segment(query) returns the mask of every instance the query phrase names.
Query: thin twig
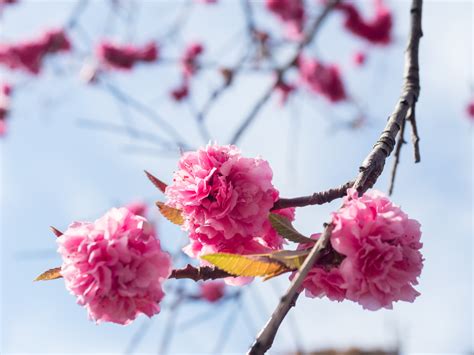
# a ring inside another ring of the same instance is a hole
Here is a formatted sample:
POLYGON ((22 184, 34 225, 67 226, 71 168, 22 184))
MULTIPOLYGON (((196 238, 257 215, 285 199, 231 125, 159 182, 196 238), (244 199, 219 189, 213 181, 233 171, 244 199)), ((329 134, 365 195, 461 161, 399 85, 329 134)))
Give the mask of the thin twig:
POLYGON ((290 207, 302 207, 312 205, 319 205, 323 204, 328 203, 334 200, 342 197, 346 195, 347 190, 354 185, 354 181, 350 181, 340 186, 324 191, 320 192, 316 192, 311 195, 293 198, 281 198, 276 202, 272 208, 272 210, 277 210, 290 207))
POLYGON ((235 65, 231 69, 227 69, 227 73, 228 77, 224 79, 221 85, 213 90, 211 94, 207 100, 204 104, 200 112, 197 113, 197 119, 199 122, 204 121, 208 113, 213 106, 213 104, 216 104, 218 99, 227 89, 231 87, 234 81, 237 74, 242 68, 245 62, 249 56, 251 52, 251 47, 249 47, 244 53, 237 61, 235 65))
POLYGON ((131 339, 124 352, 124 355, 129 355, 133 354, 140 343, 150 328, 152 321, 149 319, 145 319, 138 329, 133 335, 131 339))
POLYGON ((127 104, 134 109, 147 117, 154 123, 158 125, 162 130, 167 132, 173 138, 177 145, 181 148, 187 148, 188 146, 185 141, 174 127, 161 117, 151 108, 140 101, 122 91, 122 90, 108 82, 102 81, 105 87, 114 97, 123 102, 127 104))
MULTIPOLYGON (((340 0, 329 1, 319 16, 315 20, 305 35, 302 41, 298 45, 293 55, 281 68, 277 69, 278 78, 282 78, 285 72, 292 67, 293 67, 302 51, 315 37, 322 24, 336 4, 340 2, 340 0)), ((260 111, 271 96, 278 80, 276 80, 272 85, 267 88, 247 116, 242 122, 233 135, 230 141, 231 144, 236 144, 240 139, 242 135, 254 120, 260 111)))
POLYGON ((177 297, 171 305, 169 309, 167 323, 165 327, 161 343, 159 349, 158 353, 163 355, 167 353, 170 344, 174 333, 178 312, 179 309, 185 299, 182 289, 177 289, 177 297))
POLYGON ((242 296, 242 292, 239 292, 236 297, 234 307, 232 307, 230 312, 216 339, 218 339, 211 354, 223 354, 225 346, 228 340, 230 340, 232 332, 231 332, 236 323, 235 321, 239 313, 240 307, 240 303, 239 301, 242 296))
POLYGON ((250 0, 242 0, 241 2, 243 10, 245 20, 248 33, 251 39, 253 40, 256 32, 256 28, 255 23, 252 6, 250 2, 250 0))
POLYGON ((390 181, 389 190, 389 195, 392 195, 394 187, 395 180, 396 174, 400 159, 401 148, 406 142, 404 138, 405 129, 407 120, 403 120, 405 121, 402 121, 402 125, 398 136, 397 144, 395 149, 393 166, 392 168, 390 181))
POLYGON ((64 24, 65 29, 71 30, 75 27, 78 22, 80 17, 85 10, 88 4, 88 0, 78 0, 74 6, 69 17, 66 22, 65 26, 64 24))
POLYGON ((189 264, 187 266, 181 269, 176 269, 172 270, 171 276, 168 278, 175 279, 190 279, 196 281, 203 280, 210 280, 228 277, 232 275, 222 270, 218 269, 214 267, 205 266, 201 267, 195 267, 189 264))
POLYGON ((257 355, 264 354, 272 345, 277 332, 283 320, 287 314, 290 308, 294 306, 299 295, 301 285, 304 279, 314 264, 322 254, 323 250, 327 247, 333 228, 333 224, 327 224, 321 236, 315 244, 294 278, 289 288, 285 294, 281 299, 279 304, 262 330, 258 335, 256 340, 248 352, 249 355, 257 355))
POLYGON ((408 121, 410 122, 412 129, 412 142, 414 149, 414 162, 417 163, 421 161, 419 143, 420 139, 418 134, 417 123, 416 124, 415 110, 416 102, 413 104, 410 116, 408 117, 408 121))

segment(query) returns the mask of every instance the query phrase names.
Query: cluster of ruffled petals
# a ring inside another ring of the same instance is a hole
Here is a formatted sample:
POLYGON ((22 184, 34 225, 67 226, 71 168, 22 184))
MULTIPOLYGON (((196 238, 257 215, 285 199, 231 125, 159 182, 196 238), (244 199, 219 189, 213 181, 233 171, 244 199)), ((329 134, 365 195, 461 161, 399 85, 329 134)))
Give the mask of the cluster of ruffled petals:
POLYGON ((335 8, 341 12, 342 12, 345 18, 344 25, 346 29, 355 35, 366 40, 371 43, 376 44, 387 44, 391 42, 391 35, 393 20, 391 11, 384 5, 382 0, 374 0, 374 9, 375 13, 373 19, 364 19, 359 10, 354 4, 346 1, 339 3, 335 8))
MULTIPOLYGON (((181 210, 186 222, 184 228, 189 231, 190 243, 184 250, 191 257, 198 257, 204 254, 222 252, 246 254, 264 252, 281 248, 282 238, 273 231, 268 221, 268 214, 278 196, 278 192, 272 184, 272 171, 267 161, 260 158, 244 158, 235 146, 210 144, 196 151, 184 153, 179 162, 178 169, 174 174, 173 183, 166 188, 167 205, 181 210)), ((294 210, 280 212, 292 216, 294 210)))
POLYGON ((38 37, 30 40, 9 44, 0 44, 0 64, 4 65, 12 69, 19 69, 27 71, 33 74, 38 74, 41 70, 45 57, 51 54, 70 51, 71 45, 69 40, 64 30, 60 29, 55 29, 53 30, 48 30, 38 37))
POLYGON ((201 283, 200 286, 200 297, 205 300, 212 303, 219 301, 225 294, 225 290, 226 284, 222 281, 206 281, 208 282, 201 283))
POLYGON ((7 130, 6 120, 8 115, 10 111, 10 98, 12 89, 11 85, 4 83, 0 85, 0 136, 4 136, 6 134, 7 130))
MULTIPOLYGON (((369 192, 360 197, 354 189, 350 189, 341 209, 331 215, 334 228, 331 237, 331 252, 323 257, 312 269, 302 284, 308 296, 315 297, 326 296, 330 299, 340 301, 348 299, 361 304, 365 309, 374 310, 385 308, 392 309, 393 302, 401 301, 413 302, 419 294, 414 288, 423 266, 423 260, 420 250, 422 246, 420 239, 420 224, 415 220, 409 218, 403 211, 380 192, 376 191, 369 192)), ((317 239, 319 234, 312 237, 317 239)))
MULTIPOLYGON (((267 218, 262 225, 261 232, 255 236, 242 235, 238 234, 230 238, 226 238, 223 233, 218 233, 210 237, 206 233, 191 232, 189 235, 190 239, 190 243, 183 249, 185 253, 191 257, 197 258, 202 255, 222 252, 223 253, 229 253, 245 255, 249 254, 268 253, 272 251, 281 249, 284 243, 284 239, 275 231, 267 218)), ((293 222, 295 217, 295 212, 294 208, 288 208, 276 211, 271 211, 285 217, 293 222)))
POLYGON ((66 287, 76 297, 79 304, 85 306, 91 319, 97 322, 112 322, 120 324, 128 324, 142 313, 150 317, 160 311, 159 303, 164 295, 162 284, 169 277, 171 270, 170 256, 162 250, 151 225, 143 217, 135 215, 125 208, 113 208, 102 217, 94 222, 75 222, 57 239, 63 262, 60 272, 64 278, 66 287))
POLYGON ((288 38, 298 40, 296 39, 301 39, 304 28, 306 17, 304 5, 303 0, 266 0, 265 4, 268 10, 274 14, 284 24, 285 28, 285 32, 288 38))
POLYGON ((114 43, 110 41, 103 41, 96 47, 96 54, 100 62, 107 68, 126 70, 131 70, 137 63, 144 62, 154 62, 157 60, 159 55, 157 46, 154 42, 150 42, 142 46, 137 46, 130 44, 125 45, 114 43))
POLYGON ((302 82, 313 92, 321 95, 331 102, 338 102, 347 99, 347 95, 338 66, 334 64, 326 64, 314 58, 311 58, 300 56, 297 63, 300 77, 302 82))

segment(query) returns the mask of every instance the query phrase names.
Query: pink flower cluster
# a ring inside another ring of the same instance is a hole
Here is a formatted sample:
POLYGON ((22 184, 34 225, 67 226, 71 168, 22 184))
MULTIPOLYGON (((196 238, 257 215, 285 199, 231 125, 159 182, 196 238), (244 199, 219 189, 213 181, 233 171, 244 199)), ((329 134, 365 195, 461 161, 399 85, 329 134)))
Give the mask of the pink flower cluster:
POLYGON ((345 17, 344 25, 346 29, 355 35, 368 41, 374 44, 380 44, 384 45, 391 42, 391 34, 393 22, 392 14, 388 8, 383 4, 382 0, 374 0, 375 16, 369 20, 364 19, 354 4, 346 2, 339 3, 336 7, 336 9, 343 13, 345 17))
POLYGON ((6 120, 10 110, 10 98, 12 89, 11 85, 5 83, 0 85, 0 136, 4 136, 6 134, 7 130, 6 120))
POLYGON ((45 57, 51 54, 70 51, 71 45, 66 33, 61 28, 47 31, 37 38, 17 43, 9 44, 0 44, 0 64, 4 65, 12 69, 21 69, 29 72, 33 74, 38 74, 41 70, 45 57))
POLYGON ((338 102, 347 99, 347 95, 344 86, 339 69, 336 64, 325 64, 316 59, 299 56, 298 63, 299 74, 302 82, 312 91, 323 96, 331 102, 338 102))
POLYGON ((150 317, 160 311, 159 303, 163 297, 162 283, 169 277, 171 270, 171 263, 169 255, 162 251, 153 229, 145 218, 135 215, 125 208, 113 208, 102 217, 94 222, 75 222, 57 239, 59 247, 58 251, 62 256, 63 261, 61 272, 68 290, 77 297, 77 302, 87 308, 90 318, 98 322, 112 322, 120 324, 128 324, 141 313, 150 317))
MULTIPOLYGON (((268 219, 269 211, 278 197, 278 192, 271 183, 272 171, 267 161, 260 158, 244 158, 235 146, 221 146, 214 144, 193 152, 186 152, 179 161, 178 169, 174 174, 173 183, 166 188, 167 205, 181 210, 186 221, 184 228, 190 232, 190 244, 185 248, 185 252, 194 258, 206 254, 220 252, 239 253, 243 254, 258 253, 281 248, 282 238, 272 229, 268 219)), ((294 219, 294 209, 288 209, 278 212, 288 215, 290 219, 294 219)))
POLYGON ((225 294, 225 283, 222 281, 206 281, 208 282, 201 283, 200 286, 200 297, 205 300, 212 303, 219 301, 225 294))
POLYGON ((301 39, 304 28, 306 17, 304 5, 303 0, 266 0, 265 4, 268 10, 278 17, 280 21, 284 24, 286 32, 288 38, 296 40, 301 39))
MULTIPOLYGON (((332 255, 326 255, 310 272, 303 283, 307 295, 311 297, 321 297, 325 295, 330 299, 340 301, 348 299, 361 304, 365 309, 374 310, 385 308, 391 309, 393 302, 400 301, 413 302, 419 294, 414 288, 423 266, 423 260, 420 250, 422 246, 420 224, 415 220, 409 218, 403 211, 380 192, 376 191, 369 192, 360 197, 354 189, 350 189, 341 209, 331 215, 334 228, 330 241, 333 249, 332 255)), ((320 238, 318 234, 311 237, 315 239, 320 238)))
POLYGON ((130 44, 122 45, 108 41, 103 41, 96 47, 96 54, 102 64, 109 68, 115 69, 128 70, 132 69, 138 62, 155 62, 158 58, 158 48, 154 42, 150 42, 140 47, 130 44))
POLYGON ((198 59, 204 51, 204 46, 199 42, 192 42, 186 47, 184 52, 180 60, 181 69, 182 73, 182 83, 176 88, 171 91, 171 96, 174 100, 179 102, 188 97, 190 90, 189 83, 191 79, 197 72, 199 68, 198 63, 198 59))

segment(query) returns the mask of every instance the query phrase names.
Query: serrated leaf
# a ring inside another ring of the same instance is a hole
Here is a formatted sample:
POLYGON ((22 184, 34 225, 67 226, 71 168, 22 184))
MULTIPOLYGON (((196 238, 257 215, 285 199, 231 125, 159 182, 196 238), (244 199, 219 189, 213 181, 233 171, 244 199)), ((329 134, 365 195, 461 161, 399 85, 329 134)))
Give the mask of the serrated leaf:
POLYGON ((157 200, 156 204, 159 209, 160 213, 167 219, 171 222, 177 225, 182 225, 184 222, 184 218, 180 210, 168 206, 162 202, 158 201, 157 200))
POLYGON ((272 278, 280 275, 285 272, 290 271, 294 271, 300 268, 306 258, 309 254, 311 250, 297 250, 293 251, 289 250, 278 251, 267 255, 270 260, 274 260, 283 263, 287 269, 264 277, 263 281, 266 281, 272 278))
POLYGON ((150 173, 148 171, 144 170, 145 173, 148 178, 153 184, 156 188, 158 188, 161 192, 165 193, 166 187, 167 189, 167 184, 163 182, 156 177, 150 173))
POLYGON ((292 226, 291 221, 287 218, 283 216, 273 213, 269 213, 269 220, 272 226, 277 233, 286 239, 293 242, 298 243, 315 243, 316 241, 301 234, 292 226))
POLYGON ((61 267, 55 267, 57 268, 50 269, 44 272, 37 277, 36 277, 34 281, 45 281, 52 280, 60 278, 62 278, 62 276, 60 272, 61 271, 61 267))
POLYGON ((280 262, 284 264, 288 268, 294 270, 299 269, 310 252, 309 248, 308 250, 294 250, 296 251, 286 250, 278 251, 274 253, 268 255, 269 258, 280 262))
POLYGON ((268 256, 268 254, 248 255, 243 255, 224 253, 218 253, 214 254, 203 255, 201 258, 211 263, 220 269, 225 271, 232 275, 239 276, 253 277, 260 276, 267 276, 288 271, 287 267, 282 263, 276 260, 271 260, 268 256))

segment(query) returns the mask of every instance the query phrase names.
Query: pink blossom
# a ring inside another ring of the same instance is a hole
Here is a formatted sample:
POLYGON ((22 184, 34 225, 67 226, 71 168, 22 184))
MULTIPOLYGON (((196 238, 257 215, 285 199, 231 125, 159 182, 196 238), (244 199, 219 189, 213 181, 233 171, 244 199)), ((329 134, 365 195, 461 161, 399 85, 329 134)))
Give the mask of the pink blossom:
POLYGON ((184 77, 188 78, 192 77, 196 73, 198 69, 198 65, 197 61, 198 57, 202 54, 204 50, 204 46, 199 42, 192 42, 187 46, 181 59, 181 66, 184 77))
POLYGON ((352 59, 355 66, 362 66, 366 61, 366 53, 364 52, 358 51, 353 54, 353 58, 352 59))
POLYGON ((150 42, 140 47, 130 44, 122 45, 108 41, 103 41, 96 47, 96 54, 100 61, 107 67, 114 69, 129 70, 133 68, 133 66, 139 62, 155 62, 158 58, 158 48, 154 42, 150 42))
POLYGON ((206 300, 211 303, 219 301, 224 295, 225 293, 225 283, 222 281, 206 281, 208 282, 201 283, 200 286, 200 294, 201 298, 206 300))
POLYGON ((339 3, 336 7, 336 9, 342 12, 345 17, 344 25, 346 29, 355 35, 368 41, 374 44, 380 44, 384 45, 391 42, 391 33, 393 21, 392 14, 388 8, 383 4, 382 0, 374 0, 374 4, 375 14, 373 18, 369 20, 363 19, 358 8, 354 4, 346 2, 339 3))
POLYGON ((213 4, 217 3, 218 0, 195 0, 196 2, 204 4, 213 4))
POLYGON ((7 131, 7 127, 6 120, 10 111, 10 99, 12 88, 10 84, 3 83, 5 84, 0 85, 0 136, 2 136, 6 135, 7 131))
POLYGON ((466 108, 466 111, 468 115, 471 120, 474 120, 474 99, 472 99, 468 104, 466 108))
POLYGON ((312 268, 304 280, 302 286, 305 290, 305 296, 313 298, 317 297, 321 299, 324 295, 331 300, 340 302, 344 300, 346 296, 346 291, 343 287, 344 283, 344 279, 340 272, 337 268, 326 268, 317 266, 312 268))
POLYGON ((0 63, 12 69, 21 69, 29 72, 33 74, 38 74, 40 71, 45 57, 51 54, 70 51, 71 45, 65 32, 61 29, 55 29, 46 31, 38 37, 31 40, 10 44, 0 44, 0 63))
MULTIPOLYGON (((423 266, 423 259, 419 249, 423 246, 420 242, 420 224, 415 220, 411 219, 398 207, 379 191, 371 191, 358 198, 357 190, 349 189, 342 207, 332 215, 333 230, 330 241, 330 248, 311 269, 302 286, 309 297, 319 297, 326 296, 330 299, 340 301, 348 299, 361 304, 365 309, 374 310, 385 308, 391 309, 393 302, 400 301, 412 302, 419 294, 414 288, 423 266)), ((310 245, 301 245, 298 249, 307 249, 310 245)), ((321 234, 315 234, 311 237, 317 240, 321 234)))
MULTIPOLYGON (((6 135, 7 131, 6 121, 2 119, 0 119, 0 137, 6 135)), ((0 115, 2 112, 1 107, 0 109, 0 115)))
POLYGON ((392 303, 400 300, 411 302, 420 294, 412 287, 417 283, 417 278, 421 272, 423 264, 423 259, 419 250, 423 246, 420 242, 420 224, 415 220, 410 218, 397 206, 392 203, 383 193, 376 191, 368 192, 359 198, 356 190, 350 189, 341 209, 331 215, 334 228, 331 238, 331 244, 335 251, 345 257, 338 269, 345 281, 346 298, 357 302, 367 309, 374 310, 381 308, 392 308, 392 303))
POLYGON ((148 207, 147 204, 141 201, 137 201, 130 203, 125 206, 132 214, 144 217, 146 218, 146 215, 148 207))
POLYGON ((186 220, 186 229, 191 232, 191 239, 197 240, 204 246, 208 245, 221 249, 242 247, 242 242, 261 235, 270 209, 278 197, 278 191, 272 186, 272 171, 267 161, 260 158, 244 158, 235 146, 221 146, 214 144, 202 148, 197 151, 184 153, 179 162, 178 169, 174 174, 173 183, 166 188, 167 204, 181 210, 186 220))
POLYGON ((172 97, 174 101, 179 102, 183 100, 188 97, 189 93, 189 86, 187 82, 187 80, 184 80, 182 84, 178 87, 174 89, 170 92, 170 96, 172 97))
POLYGON ((344 86, 339 69, 335 64, 324 64, 316 59, 299 56, 298 63, 299 73, 302 81, 310 90, 321 95, 332 102, 338 102, 347 99, 347 95, 344 86))
MULTIPOLYGON (((329 251, 319 259, 317 263, 312 267, 302 283, 302 289, 305 289, 305 293, 307 297, 315 298, 316 297, 321 298, 325 296, 334 301, 343 301, 346 297, 346 292, 344 285, 345 281, 337 267, 340 264, 341 256, 329 247, 329 251)), ((298 244, 298 250, 311 249, 315 244, 298 244)), ((311 235, 311 239, 318 240, 321 235, 321 233, 311 235)), ((293 273, 290 277, 292 280, 296 273, 293 273)))
POLYGON ((286 83, 282 81, 278 81, 278 82, 275 87, 276 92, 280 94, 279 102, 281 106, 285 105, 288 100, 289 96, 296 90, 296 86, 295 85, 286 83))
POLYGON ((0 0, 0 11, 1 11, 3 6, 8 5, 16 4, 19 1, 17 0, 0 0))
POLYGON ((68 290, 77 297, 78 304, 85 306, 91 319, 97 322, 112 322, 127 325, 141 313, 150 317, 160 311, 159 303, 164 295, 161 284, 169 277, 171 270, 171 261, 169 255, 161 250, 160 243, 156 238, 152 227, 143 217, 135 215, 125 208, 113 208, 102 217, 94 222, 74 222, 57 240, 63 261, 61 272, 68 290))
POLYGON ((301 39, 306 17, 303 0, 266 0, 265 4, 268 10, 278 17, 280 21, 284 24, 288 38, 296 40, 301 39))

